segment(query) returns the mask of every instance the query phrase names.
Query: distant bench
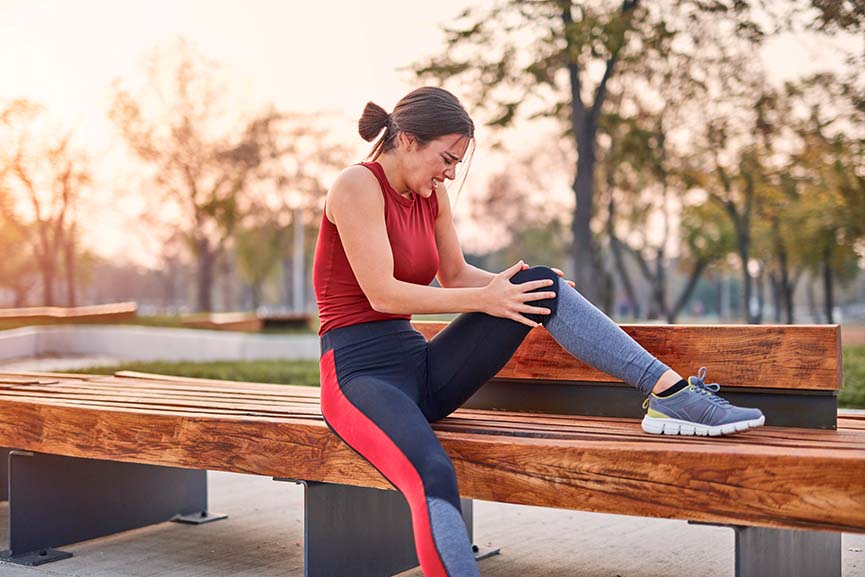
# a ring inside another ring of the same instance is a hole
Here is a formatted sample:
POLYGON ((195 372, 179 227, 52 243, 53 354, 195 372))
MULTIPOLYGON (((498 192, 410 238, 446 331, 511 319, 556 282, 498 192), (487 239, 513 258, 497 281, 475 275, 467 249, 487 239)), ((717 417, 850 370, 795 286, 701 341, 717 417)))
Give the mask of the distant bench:
POLYGON ((47 322, 112 322, 135 319, 138 305, 134 302, 123 302, 119 303, 74 307, 38 307, 16 308, 0 308, 0 321, 47 322))
MULTIPOLYGON (((836 414, 837 396, 842 380, 838 326, 625 326, 625 330, 682 374, 693 373, 698 365, 708 365, 710 380, 723 383, 726 398, 762 407, 771 426, 725 438, 650 436, 639 430, 640 394, 570 358, 543 329, 534 329, 506 367, 463 408, 434 426, 457 471, 471 536, 471 499, 664 518, 732 526, 736 532, 736 572, 739 577, 841 576, 841 531, 865 533, 865 417, 836 414)), ((328 430, 320 415, 318 388, 218 381, 121 372, 111 377, 29 373, 0 375, 0 446, 10 447, 10 562, 32 563, 64 557, 55 547, 170 519, 201 523, 222 517, 207 510, 206 469, 266 475, 278 480, 297 480, 305 485, 305 574, 309 577, 358 577, 388 575, 416 566, 407 505, 379 474, 328 430)), ((442 329, 445 323, 415 323, 428 338, 442 329)))
POLYGON ((312 317, 306 313, 288 314, 257 315, 254 313, 213 313, 202 315, 191 315, 183 319, 182 325, 192 328, 247 332, 259 332, 265 329, 295 329, 308 328, 312 317))

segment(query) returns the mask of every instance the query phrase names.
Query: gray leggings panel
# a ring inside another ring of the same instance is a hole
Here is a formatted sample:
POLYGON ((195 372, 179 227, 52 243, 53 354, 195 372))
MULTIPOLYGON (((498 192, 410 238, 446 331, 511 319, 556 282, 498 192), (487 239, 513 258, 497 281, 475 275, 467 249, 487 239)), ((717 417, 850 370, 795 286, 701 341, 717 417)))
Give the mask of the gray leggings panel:
POLYGON ((557 307, 545 324, 546 329, 562 347, 575 357, 589 365, 632 385, 645 395, 649 394, 658 380, 670 368, 643 348, 602 312, 589 302, 577 291, 559 279, 558 301, 557 307))

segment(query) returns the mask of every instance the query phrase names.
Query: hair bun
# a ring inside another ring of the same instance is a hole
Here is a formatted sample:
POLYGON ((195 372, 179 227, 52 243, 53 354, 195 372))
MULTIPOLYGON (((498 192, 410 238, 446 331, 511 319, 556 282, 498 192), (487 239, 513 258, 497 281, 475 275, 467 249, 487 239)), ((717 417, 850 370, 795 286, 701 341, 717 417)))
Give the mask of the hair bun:
POLYGON ((371 141, 387 126, 390 115, 380 106, 372 102, 368 102, 365 107, 361 116, 358 122, 358 128, 360 136, 367 141, 371 141))

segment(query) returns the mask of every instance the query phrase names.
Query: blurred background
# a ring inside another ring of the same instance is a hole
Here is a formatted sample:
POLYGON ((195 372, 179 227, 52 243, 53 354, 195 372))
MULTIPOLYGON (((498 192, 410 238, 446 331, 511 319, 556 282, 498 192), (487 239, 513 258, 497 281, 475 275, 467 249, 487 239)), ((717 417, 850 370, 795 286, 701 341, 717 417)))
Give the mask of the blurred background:
MULTIPOLYGON (((208 313, 237 313, 238 318, 302 319, 309 331, 317 328, 310 268, 326 190, 339 169, 364 159, 370 146, 357 136, 356 121, 368 99, 390 110, 407 91, 423 84, 443 85, 461 98, 479 126, 474 160, 451 187, 455 218, 467 259, 495 272, 519 260, 561 267, 587 297, 619 322, 843 323, 846 343, 865 340, 865 221, 865 7, 857 0, 478 1, 323 3, 252 0, 242 3, 190 1, 1 1, 0 13, 0 307, 7 309, 133 302, 139 323, 175 325, 188 318, 214 320, 208 313)), ((25 324, 11 311, 0 328, 25 324)))

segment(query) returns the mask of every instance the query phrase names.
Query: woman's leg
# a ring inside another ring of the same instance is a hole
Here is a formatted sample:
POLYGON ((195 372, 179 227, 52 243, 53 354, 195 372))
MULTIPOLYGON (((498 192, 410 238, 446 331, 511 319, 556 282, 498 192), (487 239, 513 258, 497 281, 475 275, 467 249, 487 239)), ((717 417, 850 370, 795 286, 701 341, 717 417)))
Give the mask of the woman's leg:
MULTIPOLYGON (((421 408, 430 421, 441 419, 461 406, 485 383, 502 369, 531 330, 529 326, 512 320, 479 313, 465 313, 458 317, 430 341, 427 356, 427 389, 425 397, 421 399, 421 408)), ((553 286, 537 289, 533 292, 559 292, 558 276, 548 267, 533 267, 517 273, 510 281, 516 284, 548 278, 554 281, 553 286)), ((541 299, 530 304, 556 311, 557 299, 541 299)), ((537 322, 545 322, 547 315, 532 315, 526 316, 537 322)))
POLYGON ((558 308, 544 324, 547 329, 559 344, 575 357, 637 388, 647 399, 644 406, 648 411, 642 422, 644 432, 656 434, 719 435, 733 433, 764 425, 765 418, 759 409, 736 407, 714 393, 720 388, 717 384, 705 384, 705 369, 701 369, 698 376, 690 377, 686 383, 682 379, 674 386, 658 387, 657 395, 652 393, 656 385, 670 384, 661 381, 675 380, 677 375, 624 332, 616 324, 563 281, 559 279, 558 308))
POLYGON ((321 358, 321 406, 326 422, 337 435, 381 472, 405 497, 410 507, 417 554, 425 577, 480 577, 462 517, 455 473, 451 462, 415 401, 395 383, 370 375, 357 375, 344 382, 340 380, 339 349, 327 351, 321 358))
POLYGON ((636 388, 644 395, 649 395, 661 377, 671 369, 652 355, 622 330, 619 326, 582 296, 582 295, 559 278, 558 309, 544 321, 544 326, 561 346, 576 358, 636 388))

